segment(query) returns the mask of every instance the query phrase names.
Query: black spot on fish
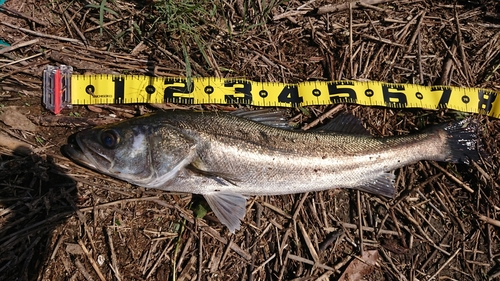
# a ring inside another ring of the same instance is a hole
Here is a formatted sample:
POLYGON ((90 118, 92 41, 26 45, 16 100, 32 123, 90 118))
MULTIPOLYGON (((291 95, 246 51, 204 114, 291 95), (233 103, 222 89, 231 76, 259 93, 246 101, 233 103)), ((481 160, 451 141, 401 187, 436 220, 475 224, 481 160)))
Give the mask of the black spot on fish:
POLYGON ((269 136, 266 132, 262 131, 259 132, 262 139, 262 141, 267 142, 271 141, 269 140, 269 136))

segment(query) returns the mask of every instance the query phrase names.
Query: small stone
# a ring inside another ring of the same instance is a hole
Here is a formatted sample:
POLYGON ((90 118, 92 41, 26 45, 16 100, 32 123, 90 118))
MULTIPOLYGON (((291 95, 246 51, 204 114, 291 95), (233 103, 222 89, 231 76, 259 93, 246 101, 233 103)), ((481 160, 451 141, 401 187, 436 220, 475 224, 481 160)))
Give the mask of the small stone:
POLYGON ((105 257, 102 255, 98 255, 97 260, 97 264, 98 262, 99 266, 102 266, 103 265, 105 261, 105 257))

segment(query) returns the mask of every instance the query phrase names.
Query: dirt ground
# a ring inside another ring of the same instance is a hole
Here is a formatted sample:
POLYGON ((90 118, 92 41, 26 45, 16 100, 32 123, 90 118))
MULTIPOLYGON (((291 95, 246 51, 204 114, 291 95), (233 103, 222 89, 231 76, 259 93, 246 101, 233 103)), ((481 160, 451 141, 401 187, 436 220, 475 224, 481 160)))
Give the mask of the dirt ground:
MULTIPOLYGON (((248 1, 244 0, 210 1, 155 0, 143 1, 36 1, 7 0, 0 10, 0 39, 17 48, 0 48, 0 108, 1 114, 0 179, 0 280, 443 280, 478 280, 497 279, 500 274, 500 201, 498 196, 500 175, 500 120, 474 114, 481 126, 483 159, 469 166, 423 161, 395 171, 398 194, 391 200, 350 190, 333 190, 314 193, 250 198, 242 228, 233 235, 210 212, 202 219, 195 219, 193 209, 203 200, 189 194, 176 194, 138 187, 82 168, 65 158, 59 150, 70 134, 97 124, 108 123, 157 110, 153 105, 76 106, 55 117, 42 106, 42 71, 48 65, 69 64, 79 73, 151 74, 161 76, 187 76, 244 77, 252 80, 296 83, 309 80, 357 79, 429 85, 450 85, 500 90, 500 2, 492 0, 464 1, 389 1, 363 0, 350 6, 338 1, 248 1)), ((447 110, 395 109, 342 104, 338 112, 349 112, 360 118, 374 136, 406 135, 437 123, 463 118, 466 114, 447 110)), ((289 116, 303 127, 328 114, 335 105, 289 109, 289 116)), ((202 108, 198 106, 166 104, 162 108, 202 108)), ((204 110, 228 109, 223 105, 205 105, 204 110)))

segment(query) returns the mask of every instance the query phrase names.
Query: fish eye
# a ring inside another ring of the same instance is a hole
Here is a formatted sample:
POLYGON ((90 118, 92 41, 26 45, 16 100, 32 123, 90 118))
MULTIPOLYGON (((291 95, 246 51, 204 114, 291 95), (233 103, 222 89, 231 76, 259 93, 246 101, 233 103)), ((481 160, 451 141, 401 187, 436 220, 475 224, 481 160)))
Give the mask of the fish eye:
POLYGON ((116 146, 119 142, 119 137, 118 133, 114 130, 105 130, 107 131, 103 131, 100 136, 101 144, 105 147, 109 149, 112 149, 116 147, 116 146))

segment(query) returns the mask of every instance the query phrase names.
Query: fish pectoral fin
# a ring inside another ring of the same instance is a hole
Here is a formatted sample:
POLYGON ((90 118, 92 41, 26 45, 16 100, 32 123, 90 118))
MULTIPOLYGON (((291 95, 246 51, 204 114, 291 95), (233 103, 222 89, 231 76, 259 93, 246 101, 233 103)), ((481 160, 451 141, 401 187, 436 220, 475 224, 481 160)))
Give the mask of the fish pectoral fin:
POLYGON ((202 194, 206 201, 221 223, 227 226, 230 232, 234 234, 236 230, 240 230, 240 220, 243 220, 246 213, 246 197, 238 193, 216 192, 202 194))
POLYGON ((386 197, 393 198, 396 192, 394 185, 395 175, 392 173, 384 173, 369 182, 368 182, 363 185, 355 188, 361 191, 371 193, 377 195, 381 195, 386 197))
POLYGON ((223 180, 231 184, 232 185, 237 186, 237 184, 236 183, 242 181, 229 174, 223 173, 218 172, 208 171, 198 168, 195 162, 192 163, 185 167, 193 172, 213 179, 221 183, 221 184, 225 184, 224 183, 220 181, 223 180))

